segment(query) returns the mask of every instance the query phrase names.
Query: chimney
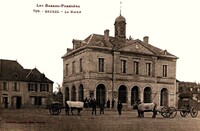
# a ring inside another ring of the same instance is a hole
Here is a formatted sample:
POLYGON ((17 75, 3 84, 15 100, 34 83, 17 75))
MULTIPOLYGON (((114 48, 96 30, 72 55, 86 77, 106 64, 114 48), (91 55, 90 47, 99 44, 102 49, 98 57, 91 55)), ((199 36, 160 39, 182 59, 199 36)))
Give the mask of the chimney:
POLYGON ((150 37, 146 36, 143 38, 143 42, 146 44, 150 43, 148 42, 149 38, 150 37))
POLYGON ((107 28, 104 32, 104 40, 107 42, 109 42, 109 30, 107 28))

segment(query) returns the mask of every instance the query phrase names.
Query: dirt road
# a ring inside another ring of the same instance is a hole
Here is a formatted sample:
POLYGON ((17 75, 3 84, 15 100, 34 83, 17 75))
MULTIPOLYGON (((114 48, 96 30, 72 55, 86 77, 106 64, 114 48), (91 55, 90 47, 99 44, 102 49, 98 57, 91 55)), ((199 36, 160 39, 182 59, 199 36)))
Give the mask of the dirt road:
POLYGON ((70 116, 65 115, 64 109, 59 116, 53 116, 49 114, 48 110, 44 109, 26 109, 12 110, 9 109, 5 110, 1 110, 0 115, 0 131, 189 131, 187 130, 194 131, 200 131, 200 116, 193 118, 189 115, 185 118, 181 117, 179 111, 176 117, 172 119, 173 118, 163 118, 159 113, 155 119, 151 118, 152 113, 146 113, 144 118, 137 118, 137 111, 123 111, 120 117, 116 111, 109 110, 104 112, 106 113, 102 115, 99 114, 99 110, 97 110, 97 116, 91 114, 91 110, 84 110, 81 112, 81 116, 74 115, 74 116, 70 115, 70 116))

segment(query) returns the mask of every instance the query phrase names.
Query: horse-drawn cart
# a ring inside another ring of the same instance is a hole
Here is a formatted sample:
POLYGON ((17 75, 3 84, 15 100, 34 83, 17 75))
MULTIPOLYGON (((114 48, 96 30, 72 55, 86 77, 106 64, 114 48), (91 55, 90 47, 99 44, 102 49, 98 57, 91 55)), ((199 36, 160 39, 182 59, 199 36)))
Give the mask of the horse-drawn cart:
POLYGON ((198 113, 198 111, 195 107, 194 101, 193 100, 185 99, 184 98, 183 103, 182 107, 178 110, 180 111, 180 115, 183 117, 185 117, 189 114, 192 114, 190 115, 194 118, 197 117, 198 113))
POLYGON ((62 109, 65 109, 66 114, 70 115, 69 114, 69 111, 71 111, 72 115, 74 114, 73 111, 75 109, 77 110, 77 114, 80 115, 80 111, 83 110, 84 103, 80 101, 67 101, 65 106, 63 106, 63 104, 59 102, 53 102, 46 107, 49 111, 51 115, 58 115, 60 114, 62 109))
POLYGON ((152 118, 155 118, 157 114, 157 113, 161 113, 161 115, 165 118, 172 118, 176 117, 177 113, 177 111, 175 107, 161 106, 157 106, 157 103, 153 102, 154 103, 141 103, 140 101, 138 102, 132 106, 138 110, 138 117, 144 117, 144 112, 153 112, 153 114, 152 118))
POLYGON ((176 117, 177 113, 177 111, 175 107, 171 107, 166 106, 162 107, 160 111, 158 109, 159 114, 160 112, 161 114, 164 118, 172 118, 176 117))
POLYGON ((46 107, 49 111, 51 115, 59 115, 60 114, 62 109, 64 108, 62 103, 58 102, 53 102, 50 104, 46 106, 48 107, 46 107))

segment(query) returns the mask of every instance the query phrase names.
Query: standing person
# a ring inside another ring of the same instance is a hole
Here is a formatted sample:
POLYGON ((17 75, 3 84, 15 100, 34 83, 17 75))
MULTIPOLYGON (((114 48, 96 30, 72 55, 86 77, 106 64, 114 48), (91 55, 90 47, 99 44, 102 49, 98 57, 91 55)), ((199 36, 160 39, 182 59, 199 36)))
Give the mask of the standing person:
POLYGON ((114 108, 115 101, 113 97, 112 102, 112 108, 114 108))
POLYGON ((96 116, 96 100, 94 100, 96 99, 92 100, 91 104, 92 102, 92 116, 94 112, 96 116))
POLYGON ((139 98, 136 102, 136 108, 138 112, 138 117, 141 117, 141 114, 139 110, 138 109, 138 105, 141 104, 141 100, 139 98))
POLYGON ((84 108, 87 108, 88 106, 88 101, 87 96, 84 100, 84 108))
POLYGON ((117 108, 119 115, 121 115, 122 105, 121 101, 119 99, 118 103, 117 108))
POLYGON ((66 101, 65 113, 67 115, 69 115, 69 111, 70 109, 68 104, 67 103, 66 101))
POLYGON ((92 101, 91 96, 88 101, 88 107, 91 108, 92 108, 92 101))
POLYGON ((100 104, 100 115, 101 113, 104 114, 104 102, 103 100, 100 104))
POLYGON ((107 108, 110 108, 110 100, 108 98, 107 103, 107 108))

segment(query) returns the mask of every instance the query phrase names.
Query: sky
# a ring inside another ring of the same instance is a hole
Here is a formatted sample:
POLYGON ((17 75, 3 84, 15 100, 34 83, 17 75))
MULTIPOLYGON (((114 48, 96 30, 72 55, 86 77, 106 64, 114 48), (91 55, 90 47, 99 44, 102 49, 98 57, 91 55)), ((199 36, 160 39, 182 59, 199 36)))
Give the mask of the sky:
POLYGON ((56 90, 57 84, 62 85, 63 79, 63 61, 61 57, 65 54, 67 48, 72 48, 72 40, 75 39, 83 40, 91 34, 104 34, 104 30, 109 29, 110 31, 110 36, 114 36, 114 21, 119 15, 121 6, 121 13, 126 19, 126 38, 130 36, 134 39, 138 39, 143 40, 143 36, 149 36, 149 43, 161 49, 166 50, 178 57, 176 74, 177 80, 191 82, 200 82, 200 58, 199 60, 200 52, 200 0, 16 0, 1 0, 0 5, 0 59, 16 60, 26 69, 32 69, 36 67, 40 72, 45 74, 50 80, 54 81, 54 90, 56 90), (80 8, 58 7, 45 7, 45 4, 52 5, 76 5, 80 8), (45 13, 45 10, 57 10, 61 13, 45 13), (81 12, 79 13, 63 13, 71 10, 81 12))

